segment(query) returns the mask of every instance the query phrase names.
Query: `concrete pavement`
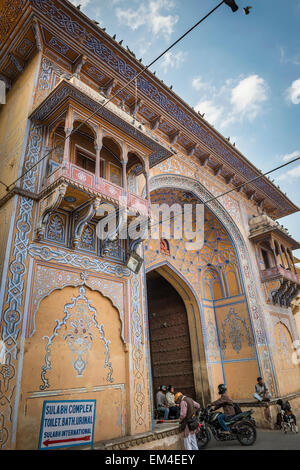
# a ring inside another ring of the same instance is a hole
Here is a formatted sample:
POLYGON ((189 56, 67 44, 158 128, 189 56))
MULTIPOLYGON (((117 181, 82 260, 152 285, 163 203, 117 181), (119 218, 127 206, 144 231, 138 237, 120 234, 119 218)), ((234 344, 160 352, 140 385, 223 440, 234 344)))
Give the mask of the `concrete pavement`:
POLYGON ((257 429, 257 440, 253 446, 244 446, 240 445, 238 441, 230 441, 224 442, 216 441, 212 436, 212 438, 208 445, 204 450, 300 450, 300 433, 294 434, 290 432, 285 435, 282 431, 272 430, 263 430, 257 429))

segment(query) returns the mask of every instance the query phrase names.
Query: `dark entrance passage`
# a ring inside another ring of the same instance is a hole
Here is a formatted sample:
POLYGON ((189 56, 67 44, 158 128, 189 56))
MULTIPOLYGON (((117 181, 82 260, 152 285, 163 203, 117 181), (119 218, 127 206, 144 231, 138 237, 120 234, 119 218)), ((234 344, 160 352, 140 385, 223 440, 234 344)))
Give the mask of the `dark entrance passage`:
POLYGON ((195 398, 194 378, 188 321, 186 310, 183 300, 178 293, 169 282, 156 271, 151 271, 147 276, 147 291, 149 323, 151 360, 153 387, 154 399, 160 385, 174 385, 175 389, 175 393, 179 391, 188 396, 195 398))

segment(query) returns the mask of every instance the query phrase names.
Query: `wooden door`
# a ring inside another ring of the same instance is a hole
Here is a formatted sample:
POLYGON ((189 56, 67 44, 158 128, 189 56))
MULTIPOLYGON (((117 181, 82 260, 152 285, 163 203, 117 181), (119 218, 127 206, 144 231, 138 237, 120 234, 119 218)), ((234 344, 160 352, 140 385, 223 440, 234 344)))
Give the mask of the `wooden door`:
POLYGON ((195 399, 195 393, 193 369, 188 322, 186 310, 184 303, 177 291, 161 276, 153 270, 147 277, 148 314, 149 318, 150 348, 154 399, 160 385, 173 385, 175 388, 175 393, 181 391, 182 393, 195 399))

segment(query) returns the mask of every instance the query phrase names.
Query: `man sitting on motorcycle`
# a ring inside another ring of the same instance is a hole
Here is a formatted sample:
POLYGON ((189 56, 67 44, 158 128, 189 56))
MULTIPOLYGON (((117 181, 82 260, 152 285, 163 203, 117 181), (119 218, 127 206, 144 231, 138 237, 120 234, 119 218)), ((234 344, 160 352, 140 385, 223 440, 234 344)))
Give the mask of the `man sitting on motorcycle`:
POLYGON ((219 386, 218 384, 218 392, 221 396, 219 399, 211 403, 215 410, 221 407, 223 407, 223 409, 224 413, 222 413, 218 416, 218 420, 223 430, 224 430, 224 434, 230 434, 230 430, 225 421, 229 421, 235 413, 235 408, 234 410, 233 402, 227 393, 227 388, 224 384, 220 384, 219 386))

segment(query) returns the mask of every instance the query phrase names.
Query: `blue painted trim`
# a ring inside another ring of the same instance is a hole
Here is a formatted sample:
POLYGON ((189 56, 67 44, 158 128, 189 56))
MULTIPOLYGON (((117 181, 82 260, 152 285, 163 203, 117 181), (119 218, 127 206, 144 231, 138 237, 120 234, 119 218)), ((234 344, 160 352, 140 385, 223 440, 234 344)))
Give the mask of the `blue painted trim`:
MULTIPOLYGON (((256 358, 247 358, 243 359, 239 359, 225 360, 221 361, 225 364, 226 363, 230 363, 245 362, 256 361, 256 358)), ((219 364, 222 362, 220 361, 210 361, 211 364, 219 364)))
POLYGON ((34 259, 30 258, 28 266, 27 283, 24 306, 23 315, 23 319, 21 336, 20 341, 20 353, 18 363, 17 374, 16 389, 14 407, 14 412, 12 430, 12 443, 13 445, 16 439, 18 421, 18 412, 19 408, 20 394, 22 378, 23 366, 24 354, 24 350, 26 338, 26 333, 27 321, 29 310, 28 311, 31 289, 32 278, 33 268, 33 260, 34 259))
POLYGON ((224 368, 223 364, 224 362, 222 351, 220 344, 220 340, 218 324, 217 320, 216 311, 214 306, 213 304, 213 309, 215 321, 216 330, 217 334, 218 344, 221 361, 222 371, 223 379, 223 383, 226 384, 226 380, 224 368))
MULTIPOLYGON (((153 397, 153 387, 152 378, 151 357, 150 341, 149 330, 149 318, 148 305, 147 288, 146 273, 146 269, 145 262, 143 263, 144 283, 144 296, 145 306, 146 328, 147 337, 148 349, 148 359, 149 375, 150 395, 151 411, 151 415, 152 431, 154 428, 154 409, 152 397, 153 397)), ((144 247, 144 243, 142 244, 143 250, 143 257, 145 260, 144 247)))

